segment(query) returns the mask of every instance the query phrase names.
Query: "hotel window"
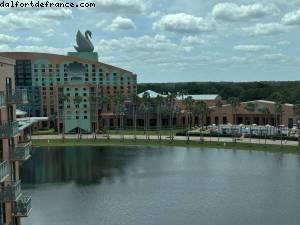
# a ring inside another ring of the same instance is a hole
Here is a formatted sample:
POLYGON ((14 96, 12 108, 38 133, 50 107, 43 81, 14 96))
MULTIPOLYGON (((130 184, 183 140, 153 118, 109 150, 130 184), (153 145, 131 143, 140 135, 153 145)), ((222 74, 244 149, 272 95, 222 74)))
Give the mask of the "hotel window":
POLYGON ((89 81, 88 77, 87 79, 86 77, 85 81, 89 81))
POLYGON ((79 119, 79 116, 76 116, 76 119, 79 119))
POLYGON ((87 119, 87 116, 84 116, 84 119, 87 119))

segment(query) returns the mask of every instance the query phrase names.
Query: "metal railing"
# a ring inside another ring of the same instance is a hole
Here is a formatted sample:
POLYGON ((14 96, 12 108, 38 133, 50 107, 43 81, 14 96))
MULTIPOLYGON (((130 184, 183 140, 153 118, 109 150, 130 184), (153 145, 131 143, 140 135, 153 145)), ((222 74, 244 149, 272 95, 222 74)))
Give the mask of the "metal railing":
POLYGON ((3 92, 0 92, 0 107, 4 106, 5 104, 5 96, 3 92))
POLYGON ((14 217, 28 217, 32 209, 31 202, 31 196, 27 195, 22 195, 18 201, 13 203, 13 206, 12 213, 14 217))
POLYGON ((10 159, 14 161, 22 161, 26 160, 30 158, 30 153, 32 146, 32 142, 30 141, 26 141, 28 142, 19 142, 15 147, 11 149, 10 155, 10 159))
POLYGON ((0 186, 0 202, 14 202, 18 200, 21 196, 21 182, 19 181, 14 182, 8 181, 6 182, 4 182, 4 186, 0 186))
POLYGON ((18 133, 18 122, 8 122, 6 123, 0 123, 0 138, 7 138, 16 136, 18 133))
POLYGON ((24 104, 28 103, 28 99, 27 90, 23 89, 18 89, 14 90, 11 90, 4 92, 6 97, 6 104, 24 104))
POLYGON ((2 182, 7 178, 9 174, 8 169, 8 162, 6 161, 4 161, 0 163, 0 181, 2 182))

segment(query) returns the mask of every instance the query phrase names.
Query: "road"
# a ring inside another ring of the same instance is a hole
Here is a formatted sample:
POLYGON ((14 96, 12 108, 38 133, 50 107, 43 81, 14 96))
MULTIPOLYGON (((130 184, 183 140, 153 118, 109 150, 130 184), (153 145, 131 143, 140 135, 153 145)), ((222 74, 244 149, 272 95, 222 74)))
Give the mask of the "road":
MULTIPOLYGON (((294 141, 289 141, 283 140, 282 142, 279 140, 274 141, 272 140, 268 140, 267 139, 266 144, 275 145, 281 145, 294 146, 298 146, 298 142, 294 141)), ((62 139, 62 135, 33 135, 32 138, 34 140, 48 140, 62 139)), ((240 138, 236 140, 239 143, 246 143, 261 144, 265 144, 265 140, 263 139, 254 139, 244 138, 240 138)), ((115 135, 110 135, 110 139, 119 139, 123 136, 125 140, 132 140, 134 139, 134 135, 126 135, 128 134, 123 135, 117 134, 119 135, 113 134, 115 135)), ((216 137, 206 137, 205 136, 204 141, 210 142, 208 141, 217 142, 218 142, 218 138, 216 137)), ((64 136, 67 139, 77 139, 79 135, 75 134, 71 135, 69 134, 64 136)), ((232 142, 232 138, 222 138, 224 137, 220 138, 220 142, 225 143, 227 143, 232 142)), ((186 136, 174 136, 174 140, 178 140, 182 141, 186 140, 186 136)), ((146 135, 136 135, 137 140, 147 140, 146 135)), ((82 135, 82 139, 93 139, 93 135, 91 134, 89 135, 82 135)), ((149 139, 152 140, 158 140, 158 136, 156 135, 149 135, 149 139)), ((98 134, 96 139, 107 139, 107 136, 98 134)), ((201 139, 198 137, 190 137, 191 142, 192 141, 198 141, 201 139)), ((164 140, 169 140, 169 136, 162 136, 163 141, 164 140)))

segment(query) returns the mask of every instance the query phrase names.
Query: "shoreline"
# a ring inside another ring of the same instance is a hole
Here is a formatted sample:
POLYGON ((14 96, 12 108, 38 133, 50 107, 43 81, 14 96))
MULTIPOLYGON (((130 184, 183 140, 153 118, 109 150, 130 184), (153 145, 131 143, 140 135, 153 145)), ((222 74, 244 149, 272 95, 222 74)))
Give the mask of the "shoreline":
POLYGON ((124 139, 126 140, 114 139, 64 139, 32 139, 32 147, 71 147, 75 146, 82 147, 87 146, 91 147, 104 146, 138 146, 151 147, 155 146, 178 147, 193 147, 221 149, 234 150, 238 150, 255 151, 276 153, 293 154, 300 155, 300 150, 298 146, 286 145, 267 144, 243 143, 239 142, 235 143, 225 142, 205 141, 203 142, 192 140, 189 142, 182 140, 174 140, 172 143, 168 140, 147 140, 143 139, 133 140, 124 139))

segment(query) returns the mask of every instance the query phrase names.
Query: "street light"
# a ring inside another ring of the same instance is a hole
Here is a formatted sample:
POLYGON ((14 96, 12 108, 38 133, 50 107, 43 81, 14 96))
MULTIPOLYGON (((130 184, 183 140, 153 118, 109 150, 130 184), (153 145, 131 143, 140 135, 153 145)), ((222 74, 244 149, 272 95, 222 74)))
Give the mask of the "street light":
POLYGON ((299 118, 297 122, 298 128, 298 145, 300 148, 300 120, 299 118))

